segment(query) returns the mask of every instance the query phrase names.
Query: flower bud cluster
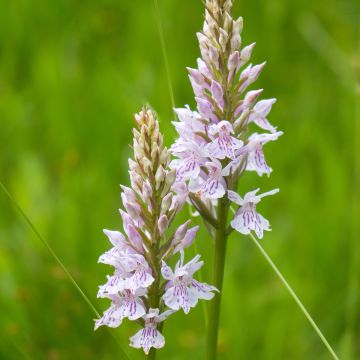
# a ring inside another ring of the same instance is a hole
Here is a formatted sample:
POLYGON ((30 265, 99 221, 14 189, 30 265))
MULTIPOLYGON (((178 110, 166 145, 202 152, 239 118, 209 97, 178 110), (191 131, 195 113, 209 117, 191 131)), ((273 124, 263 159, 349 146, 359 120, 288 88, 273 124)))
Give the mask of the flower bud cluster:
POLYGON ((204 264, 197 256, 184 265, 184 249, 193 243, 198 227, 190 227, 190 220, 181 225, 171 233, 170 228, 175 216, 182 207, 185 200, 184 196, 174 194, 172 188, 175 181, 175 170, 169 170, 170 152, 163 144, 163 137, 159 130, 159 124, 151 110, 144 107, 141 112, 135 116, 136 127, 133 131, 134 138, 133 142, 134 158, 129 160, 129 169, 131 188, 123 186, 121 195, 123 207, 120 211, 125 235, 118 231, 103 230, 114 247, 99 257, 99 262, 113 266, 115 271, 107 280, 106 284, 99 287, 98 297, 107 298, 111 301, 110 307, 95 324, 95 329, 103 325, 114 327, 119 326, 125 318, 139 322, 143 328, 130 338, 130 345, 136 348, 143 348, 147 354, 152 347, 159 348, 164 346, 165 340, 161 332, 162 322, 170 315, 181 308, 186 314, 196 305, 199 299, 211 299, 214 295, 215 288, 204 283, 200 283, 193 278, 193 274, 204 264), (181 254, 174 271, 165 263, 177 253, 181 254))
MULTIPOLYGON (((203 29, 197 35, 199 41, 201 56, 197 61, 197 68, 188 68, 190 81, 193 88, 198 111, 192 111, 189 107, 174 109, 180 121, 173 123, 179 135, 171 149, 176 159, 171 162, 170 167, 176 170, 177 189, 186 189, 189 199, 203 217, 212 225, 216 226, 215 208, 218 203, 217 199, 225 198, 229 201, 234 201, 234 196, 228 195, 237 189, 240 178, 245 171, 255 171, 260 177, 264 174, 270 175, 272 171, 265 159, 263 147, 268 142, 276 140, 283 134, 270 124, 267 117, 276 99, 258 100, 263 90, 247 90, 258 78, 266 63, 255 65, 249 63, 255 43, 243 47, 241 35, 243 24, 243 18, 232 19, 232 0, 206 0, 205 19, 203 29), (258 133, 254 127, 261 130, 266 132, 258 133)), ((264 230, 271 230, 269 225, 255 210, 255 203, 251 203, 251 212, 247 211, 245 202, 238 199, 234 203, 240 206, 231 225, 244 235, 253 230, 261 238, 264 230)), ((254 192, 249 192, 244 199, 252 198, 254 192)))

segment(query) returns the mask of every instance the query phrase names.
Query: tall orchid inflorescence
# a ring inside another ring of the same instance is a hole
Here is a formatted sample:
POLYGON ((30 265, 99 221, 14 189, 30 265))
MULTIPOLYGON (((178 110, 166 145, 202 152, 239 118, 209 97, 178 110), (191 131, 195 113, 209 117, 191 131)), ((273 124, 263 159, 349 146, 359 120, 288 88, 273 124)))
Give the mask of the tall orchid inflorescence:
MULTIPOLYGON (((264 196, 276 194, 279 190, 275 189, 258 195, 259 189, 253 190, 241 197, 237 192, 241 176, 247 171, 255 171, 260 177, 264 174, 270 175, 272 170, 266 162, 262 148, 268 142, 277 140, 282 133, 270 124, 267 117, 276 99, 258 100, 263 90, 247 90, 256 81, 264 67, 265 63, 257 65, 248 64, 255 44, 242 47, 241 33, 243 28, 243 20, 240 16, 236 21, 232 17, 232 0, 206 0, 205 21, 202 31, 197 34, 200 46, 201 56, 197 61, 197 68, 188 68, 198 110, 193 112, 188 106, 175 110, 179 120, 174 125, 179 135, 171 150, 176 159, 171 162, 170 167, 176 170, 176 188, 186 192, 189 200, 203 218, 215 242, 214 265, 214 278, 213 283, 221 292, 223 280, 227 238, 234 229, 243 234, 255 233, 259 239, 263 237, 263 232, 271 230, 269 222, 256 211, 256 206, 264 196), (228 224, 229 211, 233 203, 235 207, 234 215, 228 224)), ((216 359, 221 294, 210 304, 207 346, 208 359, 216 359)))
POLYGON ((269 222, 256 212, 256 205, 264 196, 276 193, 277 189, 261 195, 255 195, 259 190, 251 191, 241 198, 236 192, 240 178, 245 171, 256 171, 258 175, 270 174, 272 170, 266 163, 262 147, 268 142, 277 140, 282 133, 272 126, 266 118, 276 100, 272 99, 257 101, 263 90, 253 90, 246 92, 248 87, 255 82, 266 64, 244 66, 249 62, 255 43, 242 47, 241 34, 244 22, 241 17, 234 21, 231 15, 232 7, 232 0, 206 0, 205 20, 202 32, 197 34, 200 45, 201 57, 197 61, 197 69, 189 68, 189 76, 195 95, 198 111, 193 111, 188 107, 175 110, 180 121, 173 123, 179 135, 171 150, 177 158, 170 165, 176 172, 177 187, 188 190, 189 199, 207 222, 215 228, 221 227, 220 220, 216 214, 216 207, 230 201, 239 207, 230 225, 240 233, 248 234, 253 230, 260 239, 264 230, 270 230, 269 222), (263 133, 253 132, 253 125, 257 126, 263 133))
POLYGON ((119 326, 125 318, 139 322, 143 327, 130 340, 130 346, 143 349, 147 355, 152 348, 160 348, 164 346, 165 340, 161 333, 162 323, 169 315, 181 309, 187 314, 197 303, 199 299, 211 299, 214 295, 215 287, 196 281, 192 276, 203 264, 198 255, 188 262, 184 264, 184 249, 191 245, 194 240, 198 227, 190 227, 190 220, 183 224, 171 233, 169 229, 176 215, 181 209, 186 198, 182 195, 174 195, 172 189, 175 179, 175 171, 169 169, 170 151, 163 146, 163 138, 159 130, 159 125, 152 110, 145 108, 134 117, 138 129, 134 129, 134 140, 133 144, 134 158, 129 160, 131 188, 123 186, 121 195, 124 209, 120 209, 125 236, 121 232, 104 230, 113 247, 99 258, 99 262, 113 266, 115 270, 113 275, 108 277, 107 283, 99 288, 98 297, 111 299, 110 308, 104 312, 103 318, 96 320, 95 329, 103 325, 114 327, 119 326), (180 257, 173 272, 166 262, 178 252, 180 257))

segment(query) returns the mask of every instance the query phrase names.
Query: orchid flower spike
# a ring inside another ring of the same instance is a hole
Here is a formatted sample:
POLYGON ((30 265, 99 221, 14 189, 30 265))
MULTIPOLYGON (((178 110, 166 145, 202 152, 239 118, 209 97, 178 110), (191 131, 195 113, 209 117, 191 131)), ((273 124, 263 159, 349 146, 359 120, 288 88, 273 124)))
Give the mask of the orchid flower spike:
MULTIPOLYGON (((134 117, 137 127, 134 131, 134 158, 129 160, 131 187, 121 186, 123 207, 120 212, 123 222, 124 234, 118 231, 104 230, 105 234, 109 239, 113 247, 100 256, 99 262, 112 266, 114 270, 112 275, 107 276, 107 282, 99 287, 98 297, 108 299, 112 302, 101 318, 95 321, 95 330, 101 326, 118 327, 126 319, 139 322, 145 326, 130 338, 130 346, 143 349, 147 355, 152 347, 157 349, 164 346, 165 340, 158 325, 178 309, 169 301, 162 302, 161 298, 167 299, 169 290, 165 289, 165 280, 161 277, 162 261, 169 259, 180 251, 182 260, 184 249, 192 245, 199 226, 190 228, 190 220, 180 226, 170 235, 169 229, 176 215, 181 209, 186 199, 180 183, 175 184, 176 172, 178 177, 188 179, 197 176, 200 171, 200 164, 207 159, 202 157, 202 149, 193 145, 191 153, 183 157, 184 167, 180 170, 170 169, 170 152, 163 144, 163 137, 159 130, 159 125, 154 113, 146 107, 134 117)), ((191 290, 191 307, 195 306, 199 298, 211 298, 213 294, 205 293, 213 288, 209 285, 201 284, 191 278, 198 265, 191 262, 185 266, 181 265, 188 273, 189 278, 186 284, 191 290)), ((187 117, 190 110, 185 110, 182 115, 187 117)), ((185 310, 188 313, 190 307, 185 310)))

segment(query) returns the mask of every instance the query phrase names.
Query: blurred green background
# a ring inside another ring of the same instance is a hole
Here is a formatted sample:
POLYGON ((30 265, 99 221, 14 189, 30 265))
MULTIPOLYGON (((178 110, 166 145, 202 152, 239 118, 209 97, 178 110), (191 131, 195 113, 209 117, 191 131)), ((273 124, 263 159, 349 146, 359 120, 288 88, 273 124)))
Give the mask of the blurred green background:
MULTIPOLYGON (((150 103, 157 110, 168 145, 174 140, 173 117, 154 4, 151 0, 0 0, 0 177, 41 234, 45 237, 91 299, 102 312, 109 302, 96 299, 97 285, 104 283, 108 267, 97 263, 98 256, 110 247, 101 228, 119 229, 122 225, 117 210, 120 204, 118 183, 128 184, 127 159, 130 155, 132 115, 144 103, 150 103)), ((360 155, 360 2, 356 0, 242 0, 235 3, 234 14, 245 16, 244 43, 257 42, 252 62, 269 62, 256 86, 265 89, 264 96, 279 99, 268 119, 286 133, 278 142, 266 146, 267 160, 275 170, 269 179, 248 174, 241 184, 241 194, 260 185, 264 191, 279 186, 282 192, 261 203, 258 210, 271 221, 273 229, 261 242, 293 286, 341 358, 347 360, 360 359, 360 313, 359 309, 360 155)), ((93 331, 93 314, 59 267, 12 206, 4 193, 0 192, 0 359, 121 359, 117 344, 105 329, 93 331)), ((322 343, 268 265, 248 238, 233 234, 229 241, 220 332, 220 359, 316 360, 331 359, 322 343)), ((159 11, 163 27, 176 106, 195 105, 185 67, 194 66, 198 51, 195 33, 202 26, 203 8, 200 0, 159 0, 159 11)), ((188 315, 177 313, 165 325, 166 347, 159 352, 159 359, 204 359, 204 307, 200 305, 188 315)), ((138 328, 126 320, 115 332, 130 359, 143 359, 141 351, 129 349, 128 339, 138 328)), ((197 245, 205 260, 204 278, 210 282, 212 247, 206 232, 202 230, 197 245)))

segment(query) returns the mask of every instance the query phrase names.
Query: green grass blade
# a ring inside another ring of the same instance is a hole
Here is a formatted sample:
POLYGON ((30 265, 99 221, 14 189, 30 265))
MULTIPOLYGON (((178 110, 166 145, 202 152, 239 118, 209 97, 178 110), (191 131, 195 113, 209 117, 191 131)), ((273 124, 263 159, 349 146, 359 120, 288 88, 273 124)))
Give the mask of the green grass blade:
MULTIPOLYGON (((13 205, 23 218, 31 229, 49 252, 54 259, 62 269, 72 284, 76 289, 92 311, 98 318, 101 316, 88 297, 78 284, 64 264, 57 255, 50 245, 40 234, 28 217, 21 208, 7 189, 4 184, 0 180, 0 186, 6 195, 13 205)), ((111 335, 113 337, 120 347, 120 354, 124 360, 129 360, 129 358, 121 347, 121 345, 119 341, 111 331, 107 329, 111 335)))
POLYGON ((164 37, 161 20, 159 8, 157 0, 154 0, 154 4, 158 27, 162 51, 165 67, 167 79, 169 91, 171 103, 172 108, 175 108, 175 102, 173 88, 170 73, 170 69, 167 54, 164 37))
POLYGON ((339 359, 335 352, 313 319, 295 292, 289 284, 283 275, 275 264, 265 250, 258 241, 252 234, 248 234, 253 242, 267 261, 288 291, 295 301, 318 335, 328 350, 331 355, 335 360, 339 360, 339 359))

